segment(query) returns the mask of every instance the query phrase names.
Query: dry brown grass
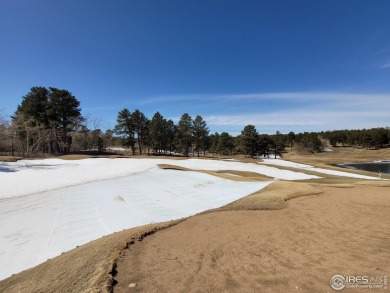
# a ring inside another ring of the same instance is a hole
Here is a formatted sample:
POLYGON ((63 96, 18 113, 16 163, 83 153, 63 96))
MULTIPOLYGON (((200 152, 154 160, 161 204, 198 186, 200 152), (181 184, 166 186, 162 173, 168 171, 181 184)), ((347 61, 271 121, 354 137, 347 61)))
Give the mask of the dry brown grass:
POLYGON ((357 186, 354 184, 346 183, 342 184, 344 183, 337 183, 339 184, 335 183, 337 184, 325 184, 323 185, 327 187, 340 188, 351 188, 357 186))
POLYGON ((142 155, 129 155, 123 156, 117 155, 118 157, 122 157, 136 159, 162 159, 179 160, 183 160, 188 159, 193 157, 185 157, 173 155, 165 154, 167 155, 160 154, 162 155, 144 154, 142 155))
POLYGON ((66 160, 79 160, 91 158, 96 158, 96 155, 77 154, 71 154, 67 155, 63 155, 58 157, 59 159, 66 160))
POLYGON ((109 235, 81 246, 35 267, 12 276, 0 282, 0 292, 8 292, 6 293, 18 292, 109 292, 112 285, 113 275, 115 275, 115 261, 120 258, 123 250, 136 241, 141 240, 145 236, 165 228, 175 225, 182 220, 177 220, 163 223, 147 225, 127 230, 109 235))
POLYGON ((196 170, 170 164, 158 164, 159 168, 167 170, 190 171, 202 173, 233 181, 248 182, 260 181, 273 180, 273 178, 260 174, 253 172, 240 171, 232 170, 220 170, 216 171, 202 170, 196 170))
POLYGON ((227 170, 211 171, 203 170, 202 173, 205 173, 214 176, 234 181, 248 182, 252 182, 265 181, 274 180, 273 177, 266 176, 258 173, 252 172, 243 171, 227 170))
MULTIPOLYGON (((346 274, 384 275, 390 273, 390 255, 388 222, 390 224, 390 189, 366 186, 344 189, 321 187, 324 193, 318 196, 301 197, 288 202, 288 208, 274 211, 239 211, 211 213, 193 217, 171 228, 159 232, 153 237, 147 237, 144 241, 133 246, 118 265, 117 284, 114 288, 116 292, 184 292, 188 293, 209 292, 261 292, 265 293, 286 292, 336 292, 329 286, 329 280, 335 273, 346 274), (137 283, 136 288, 128 288, 131 283, 137 283)), ((364 290, 346 289, 346 292, 369 292, 364 290)))
POLYGON ((24 159, 21 157, 6 156, 0 155, 0 162, 15 162, 21 159, 24 159))
POLYGON ((188 168, 175 165, 169 164, 158 164, 158 167, 162 169, 169 170, 186 171, 195 171, 193 170, 188 168))
POLYGON ((206 154, 208 155, 203 155, 199 157, 195 156, 190 156, 186 158, 188 159, 195 158, 199 159, 214 160, 232 160, 240 162, 249 163, 255 163, 260 161, 262 160, 256 159, 255 159, 247 155, 228 155, 210 154, 206 154))
POLYGON ((325 152, 314 154, 310 154, 304 155, 295 153, 294 151, 290 151, 284 155, 284 159, 290 160, 301 163, 308 164, 322 165, 322 166, 339 163, 346 162, 365 162, 370 161, 390 159, 390 148, 375 150, 360 149, 349 147, 335 147, 337 148, 332 148, 333 152, 325 152))
POLYGON ((263 162, 261 161, 263 160, 246 156, 237 156, 233 158, 235 159, 235 160, 239 162, 246 163, 254 163, 263 162))
POLYGON ((355 184, 360 185, 372 186, 383 187, 390 187, 390 181, 371 181, 367 180, 365 181, 359 181, 355 184))
POLYGON ((228 204, 216 210, 224 211, 245 210, 270 210, 281 209, 286 207, 286 202, 290 199, 302 196, 314 195, 322 193, 322 191, 313 187, 311 184, 305 183, 300 183, 284 181, 276 181, 265 188, 248 196, 228 204))

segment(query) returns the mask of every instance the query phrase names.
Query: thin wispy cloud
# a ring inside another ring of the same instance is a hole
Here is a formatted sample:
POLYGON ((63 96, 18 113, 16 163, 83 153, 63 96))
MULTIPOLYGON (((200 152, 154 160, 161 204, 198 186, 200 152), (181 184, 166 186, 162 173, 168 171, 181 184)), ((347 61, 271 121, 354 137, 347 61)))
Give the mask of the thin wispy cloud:
POLYGON ((385 63, 380 66, 381 69, 385 69, 390 68, 390 62, 386 63, 385 63))
MULTIPOLYGON (((166 95, 134 100, 129 110, 141 109, 150 119, 157 110, 166 118, 173 120, 176 124, 183 113, 188 113, 192 116, 201 115, 207 122, 211 132, 219 132, 226 131, 232 134, 239 134, 245 125, 252 124, 265 133, 273 133, 277 130, 298 132, 303 131, 317 131, 339 129, 351 129, 390 126, 390 94, 351 93, 333 92, 271 92, 267 93, 233 94, 200 94, 166 95)), ((120 109, 119 104, 117 109, 107 111, 103 109, 106 121, 112 121, 113 126, 117 114, 120 109)))
MULTIPOLYGON (((141 101, 140 104, 149 104, 164 101, 166 102, 171 101, 207 101, 246 100, 262 101, 273 100, 311 101, 313 100, 320 101, 336 101, 345 100, 357 102, 366 102, 370 100, 378 101, 378 102, 390 99, 390 94, 359 94, 336 92, 271 92, 267 93, 234 94, 199 94, 177 95, 168 95, 149 98, 141 101)), ((388 65, 390 68, 390 63, 388 65)))
POLYGON ((333 125, 339 128, 344 126, 341 122, 345 123, 349 121, 348 126, 359 125, 366 123, 366 119, 369 119, 375 116, 378 119, 385 119, 389 117, 390 111, 373 112, 369 111, 358 111, 354 112, 350 111, 338 111, 332 112, 324 110, 325 111, 314 111, 308 112, 303 110, 301 111, 296 111, 291 113, 285 112, 263 113, 248 115, 244 114, 240 115, 222 115, 208 116, 205 118, 209 124, 218 125, 244 125, 251 124, 259 126, 308 126, 306 127, 318 126, 325 127, 333 125))
MULTIPOLYGON (((350 129, 376 127, 384 127, 390 125, 390 94, 362 94, 340 93, 324 93, 318 92, 312 93, 287 92, 283 93, 264 93, 244 95, 208 95, 206 99, 203 95, 202 97, 205 109, 209 103, 216 100, 226 104, 229 100, 233 102, 228 110, 224 109, 226 113, 219 113, 218 107, 212 110, 204 117, 211 128, 224 129, 226 130, 243 128, 246 124, 252 124, 259 128, 263 128, 267 133, 272 133, 280 129, 288 129, 292 131, 300 130, 307 131, 315 131, 339 129, 350 129), (263 106, 271 99, 280 101, 276 109, 268 110, 263 106), (237 109, 237 104, 241 105, 240 109, 237 109)), ((173 120, 178 121, 178 116, 175 116, 173 120)))

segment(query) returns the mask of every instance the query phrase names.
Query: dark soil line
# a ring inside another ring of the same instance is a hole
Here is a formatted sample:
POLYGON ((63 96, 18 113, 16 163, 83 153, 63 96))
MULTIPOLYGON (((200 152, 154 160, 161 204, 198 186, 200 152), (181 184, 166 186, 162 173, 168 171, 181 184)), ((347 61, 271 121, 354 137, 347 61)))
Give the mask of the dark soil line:
POLYGON ((156 232, 170 228, 186 220, 188 218, 184 218, 176 221, 169 226, 157 228, 157 227, 143 233, 137 237, 132 237, 130 240, 126 242, 126 244, 122 250, 119 254, 118 258, 115 259, 112 265, 111 271, 108 273, 112 276, 107 280, 106 287, 107 292, 111 293, 115 292, 114 291, 115 286, 118 282, 114 279, 118 272, 117 269, 117 263, 120 258, 124 257, 125 253, 126 250, 136 243, 136 241, 140 242, 146 237, 155 234, 156 232))

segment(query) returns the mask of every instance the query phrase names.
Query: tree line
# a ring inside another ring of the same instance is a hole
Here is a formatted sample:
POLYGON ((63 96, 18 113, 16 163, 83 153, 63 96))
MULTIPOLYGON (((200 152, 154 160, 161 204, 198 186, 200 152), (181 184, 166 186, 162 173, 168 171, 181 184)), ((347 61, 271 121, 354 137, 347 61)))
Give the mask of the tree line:
POLYGON ((348 146, 357 147, 372 148, 376 149, 385 147, 389 145, 389 128, 373 128, 375 129, 352 130, 346 130, 330 131, 322 132, 321 134, 324 138, 328 139, 332 146, 348 146))
POLYGON ((83 120, 81 113, 80 102, 68 91, 55 88, 33 87, 27 95, 22 98, 22 102, 18 107, 9 124, 3 132, 3 138, 5 134, 7 130, 7 138, 2 141, 10 145, 12 153, 16 152, 25 156, 28 156, 33 153, 65 153, 69 152, 72 142, 72 134, 83 120))
POLYGON ((49 154, 65 154, 70 152, 93 151, 101 152, 112 146, 120 146, 130 149, 133 154, 168 154, 179 153, 184 156, 205 154, 207 153, 227 155, 234 154, 244 154, 254 156, 282 155, 286 148, 294 149, 306 152, 320 152, 326 145, 339 146, 347 146, 369 148, 381 148, 389 146, 390 134, 390 128, 378 128, 358 130, 340 130, 321 132, 288 133, 284 134, 277 132, 271 135, 258 133, 254 125, 246 125, 239 135, 233 136, 226 132, 210 134, 206 121, 198 114, 194 119, 187 113, 183 114, 176 125, 171 119, 164 118, 158 111, 150 119, 138 109, 131 111, 125 107, 118 113, 116 126, 103 132, 99 127, 98 119, 89 119, 81 115, 80 101, 68 91, 51 87, 33 87, 22 99, 11 119, 6 119, 0 112, 0 152, 6 154, 15 154, 28 157, 49 154))

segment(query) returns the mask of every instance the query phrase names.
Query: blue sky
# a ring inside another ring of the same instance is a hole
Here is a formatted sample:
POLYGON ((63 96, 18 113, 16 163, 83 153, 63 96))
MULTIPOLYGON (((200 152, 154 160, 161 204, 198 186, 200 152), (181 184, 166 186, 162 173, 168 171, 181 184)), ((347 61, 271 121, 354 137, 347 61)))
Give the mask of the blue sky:
POLYGON ((390 126, 390 0, 298 1, 238 1, 222 0, 134 1, 70 0, 64 1, 42 0, 0 0, 0 110, 10 116, 32 86, 50 86, 69 90, 79 99, 84 116, 100 119, 100 128, 113 128, 117 114, 123 108, 142 110, 150 119, 156 111, 176 121, 185 111, 194 117, 199 114, 207 121, 211 131, 238 133, 248 124, 254 124, 261 133, 314 131, 379 127, 390 126))

